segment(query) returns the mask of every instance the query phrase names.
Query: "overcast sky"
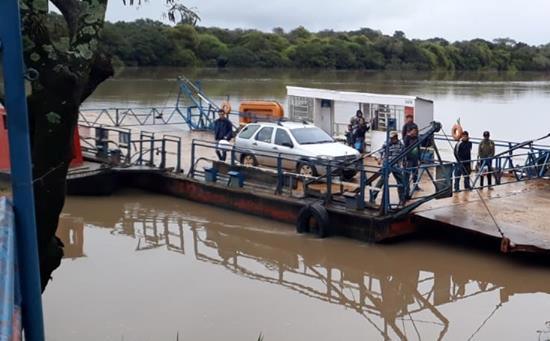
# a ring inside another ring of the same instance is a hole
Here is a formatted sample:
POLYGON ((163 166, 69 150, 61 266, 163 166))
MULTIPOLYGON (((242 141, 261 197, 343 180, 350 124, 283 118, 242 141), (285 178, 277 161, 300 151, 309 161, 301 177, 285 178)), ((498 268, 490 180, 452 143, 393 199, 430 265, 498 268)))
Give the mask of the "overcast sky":
MULTIPOLYGON (((387 35, 397 30, 404 31, 409 38, 424 38, 441 37, 451 41, 479 38, 490 40, 501 37, 506 37, 536 45, 550 42, 550 0, 356 0, 280 0, 276 1, 248 0, 183 0, 186 5, 196 8, 202 19, 200 26, 215 26, 227 28, 252 28, 268 31, 275 27, 283 27, 286 31, 301 25, 312 31, 325 29, 344 30, 352 30, 364 27, 380 30, 387 35)), ((165 9, 165 0, 151 0, 138 8, 124 7, 121 0, 110 0, 107 19, 111 21, 128 21, 140 18, 162 20, 162 14, 165 9)))

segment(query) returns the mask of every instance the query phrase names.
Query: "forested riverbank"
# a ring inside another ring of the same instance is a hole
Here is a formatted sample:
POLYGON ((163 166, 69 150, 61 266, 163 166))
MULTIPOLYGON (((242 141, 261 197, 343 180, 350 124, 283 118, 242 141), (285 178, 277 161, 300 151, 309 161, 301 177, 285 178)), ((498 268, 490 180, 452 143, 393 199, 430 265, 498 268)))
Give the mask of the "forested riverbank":
MULTIPOLYGON (((337 32, 329 30, 313 33, 300 26, 289 33, 278 27, 269 33, 254 30, 226 29, 211 27, 196 27, 186 24, 171 26, 153 20, 139 20, 132 22, 106 23, 102 39, 103 48, 110 53, 122 64, 136 66, 197 66, 220 67, 279 67, 302 68, 393 70, 453 70, 482 71, 487 70, 510 71, 550 71, 550 45, 532 46, 506 38, 489 41, 479 39, 457 42, 450 42, 440 38, 424 40, 408 39, 404 33, 399 31, 390 36, 368 28, 345 32, 337 32)), ((51 24, 58 27, 59 33, 63 30, 58 17, 53 14, 51 24)))

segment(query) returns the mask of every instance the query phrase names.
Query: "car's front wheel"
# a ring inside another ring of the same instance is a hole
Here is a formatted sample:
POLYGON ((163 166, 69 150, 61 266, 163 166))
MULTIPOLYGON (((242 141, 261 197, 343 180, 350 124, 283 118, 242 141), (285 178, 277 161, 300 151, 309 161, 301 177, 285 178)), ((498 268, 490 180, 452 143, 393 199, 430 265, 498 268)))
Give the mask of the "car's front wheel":
POLYGON ((308 176, 312 177, 313 176, 317 176, 318 174, 316 169, 315 166, 308 162, 299 162, 297 166, 297 173, 302 176, 308 176))

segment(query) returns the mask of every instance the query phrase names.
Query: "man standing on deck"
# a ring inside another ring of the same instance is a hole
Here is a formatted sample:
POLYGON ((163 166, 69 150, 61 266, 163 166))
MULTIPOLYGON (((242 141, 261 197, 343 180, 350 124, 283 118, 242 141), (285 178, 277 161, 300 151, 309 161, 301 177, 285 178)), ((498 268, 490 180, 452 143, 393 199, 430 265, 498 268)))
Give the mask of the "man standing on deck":
POLYGON ((492 189, 492 174, 493 170, 492 165, 492 159, 495 154, 495 146, 494 142, 490 138, 490 132, 486 130, 483 134, 483 139, 480 143, 478 149, 478 156, 481 176, 480 177, 480 184, 482 188, 484 186, 484 182, 485 174, 487 174, 488 182, 489 189, 492 189))
POLYGON ((471 161, 471 154, 472 144, 469 140, 469 134, 467 131, 463 131, 461 139, 455 146, 454 151, 455 156, 457 161, 456 166, 454 171, 455 175, 455 179, 454 188, 455 192, 459 191, 460 184, 460 180, 463 175, 464 179, 464 185, 465 189, 470 190, 472 189, 470 185, 471 161))
MULTIPOLYGON (((420 144, 418 146, 412 149, 407 155, 405 161, 405 168, 407 168, 405 175, 405 182, 404 180, 406 198, 410 199, 411 194, 409 184, 409 171, 412 176, 412 181, 414 185, 413 190, 421 190, 418 184, 418 170, 420 158, 420 144)), ((404 148, 406 149, 418 142, 418 127, 412 127, 407 133, 404 139, 404 148)))
MULTIPOLYGON (((380 154, 380 159, 376 160, 380 166, 385 157, 388 161, 392 160, 402 152, 404 147, 402 142, 399 140, 397 131, 390 132, 390 139, 389 144, 387 147, 388 151, 388 155, 385 155, 386 148, 387 142, 382 146, 380 154)), ((398 186, 398 193, 400 201, 400 205, 404 204, 405 200, 405 194, 403 188, 403 176, 400 171, 392 170, 392 173, 395 179, 398 186)), ((370 190, 370 198, 369 203, 374 204, 379 191, 380 190, 370 190)), ((380 189, 383 184, 383 180, 382 176, 381 176, 375 186, 380 189)), ((398 168, 398 165, 393 166, 398 168)))
POLYGON ((418 131, 418 126, 414 121, 414 119, 413 114, 409 113, 410 114, 406 114, 405 119, 405 124, 403 125, 402 132, 402 139, 405 140, 406 135, 407 137, 408 132, 414 128, 418 131))
POLYGON ((226 161, 226 147, 221 144, 220 145, 220 141, 230 141, 232 137, 233 133, 232 129, 232 125, 230 121, 226 116, 226 114, 221 108, 219 111, 219 118, 214 121, 214 129, 215 139, 217 142, 217 146, 216 153, 218 157, 221 161, 226 161))
POLYGON ((369 127, 366 123, 363 117, 359 117, 356 121, 356 125, 353 131, 353 139, 354 143, 353 147, 358 151, 363 154, 365 150, 365 136, 369 129, 369 127))
POLYGON ((353 128, 355 128, 360 118, 364 118, 363 114, 361 110, 357 110, 355 116, 353 116, 350 120, 350 124, 351 124, 353 128))

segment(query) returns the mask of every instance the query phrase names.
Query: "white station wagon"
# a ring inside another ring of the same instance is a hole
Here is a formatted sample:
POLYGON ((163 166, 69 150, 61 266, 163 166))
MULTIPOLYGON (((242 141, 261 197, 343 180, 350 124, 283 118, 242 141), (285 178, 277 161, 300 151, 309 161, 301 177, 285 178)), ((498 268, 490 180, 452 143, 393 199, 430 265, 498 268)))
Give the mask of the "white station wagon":
POLYGON ((280 153, 284 159, 282 163, 283 168, 294 171, 304 176, 317 176, 326 174, 326 161, 330 161, 334 164, 342 164, 341 174, 345 180, 351 179, 357 172, 356 166, 361 154, 352 148, 336 141, 323 130, 311 124, 292 122, 260 122, 247 124, 238 134, 235 140, 235 145, 240 162, 245 165, 256 166, 260 165, 273 167, 277 167, 277 157, 280 153))

